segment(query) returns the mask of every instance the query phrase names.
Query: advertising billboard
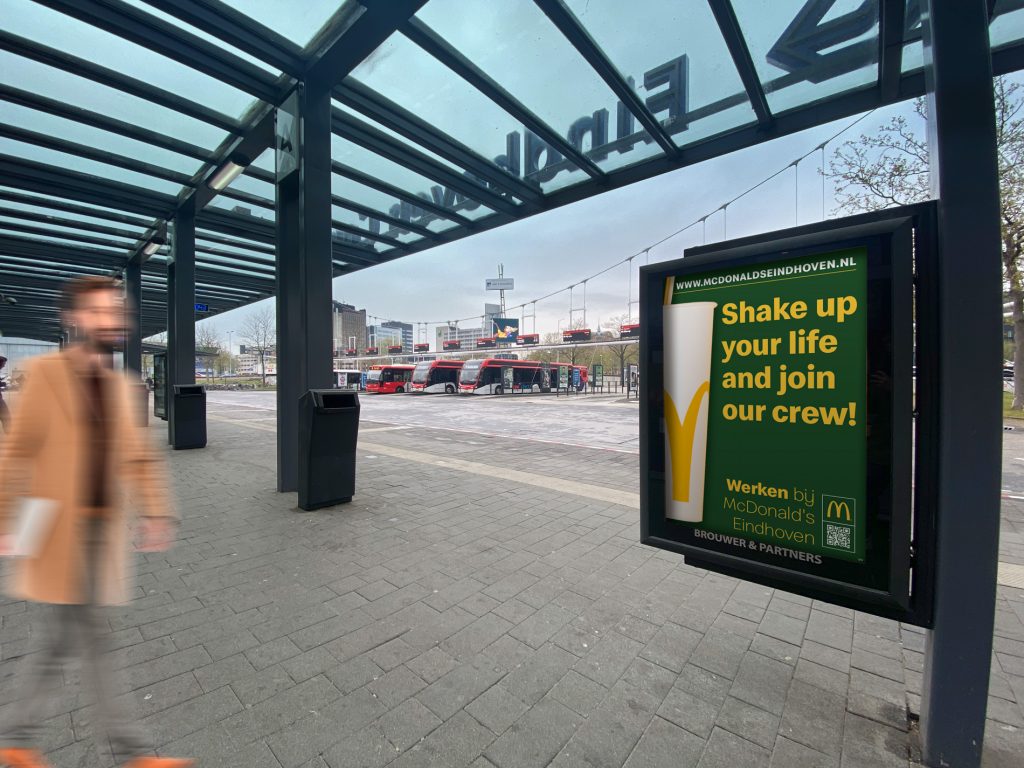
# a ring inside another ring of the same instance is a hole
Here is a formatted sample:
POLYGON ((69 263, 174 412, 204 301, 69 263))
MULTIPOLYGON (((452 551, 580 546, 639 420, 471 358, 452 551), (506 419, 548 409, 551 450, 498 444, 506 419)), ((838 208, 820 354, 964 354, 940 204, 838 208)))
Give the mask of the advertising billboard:
POLYGON ((592 335, 590 329, 569 329, 562 332, 562 338, 563 342, 571 342, 590 341, 592 335))
POLYGON ((488 337, 486 338, 478 338, 476 341, 476 348, 478 349, 493 348, 497 346, 497 340, 493 337, 488 337))
POLYGON ((414 352, 418 353, 429 352, 430 348, 429 343, 415 343, 414 346, 414 352))
POLYGON ((539 334, 533 333, 531 334, 519 334, 516 340, 516 344, 521 346, 538 345, 540 342, 540 338, 539 334))
POLYGON ((444 340, 442 344, 443 351, 448 351, 457 350, 461 349, 461 340, 444 340))
POLYGON ((485 278, 485 290, 514 290, 514 278, 485 278))
POLYGON ((401 354, 403 350, 402 345, 388 345, 388 354, 401 354))
MULTIPOLYGON (((862 217, 687 251, 684 259, 642 269, 641 397, 642 537, 645 542, 682 552, 689 563, 864 610, 925 624, 928 608, 912 593, 910 580, 913 303, 911 242, 917 218, 890 212, 888 216, 862 217)), ((928 238, 917 240, 919 260, 928 238)))
POLYGON ((519 320, 512 318, 496 318, 492 319, 492 327, 493 335, 499 344, 513 344, 517 343, 519 330, 519 320))

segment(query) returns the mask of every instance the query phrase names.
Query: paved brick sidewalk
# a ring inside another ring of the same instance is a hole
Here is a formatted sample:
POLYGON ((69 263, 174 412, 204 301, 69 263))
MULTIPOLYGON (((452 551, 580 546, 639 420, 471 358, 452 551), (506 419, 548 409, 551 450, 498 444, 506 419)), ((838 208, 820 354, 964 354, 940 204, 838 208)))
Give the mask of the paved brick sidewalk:
MULTIPOLYGON (((155 735, 162 752, 196 755, 204 768, 346 768, 381 765, 522 768, 533 766, 723 767, 906 766, 917 752, 907 713, 918 711, 925 636, 915 629, 687 567, 674 555, 640 546, 637 509, 573 492, 572 479, 616 498, 635 488, 636 456, 424 429, 389 430, 364 422, 363 444, 422 454, 422 461, 361 449, 357 500, 348 506, 309 514, 296 514, 293 495, 274 494, 273 422, 234 412, 218 406, 209 424, 209 449, 168 454, 184 522, 181 543, 173 552, 139 559, 135 603, 110 622, 124 694, 155 735), (550 487, 488 477, 488 465, 534 473, 550 487), (426 462, 458 457, 460 470, 426 462)), ((1024 749, 1024 591, 1000 588, 985 765, 1019 767, 1024 749)), ((56 768, 104 766, 89 739, 90 706, 79 694, 72 670, 45 745, 56 768)), ((10 676, 42 619, 40 609, 0 600, 0 718, 10 710, 10 676)), ((1002 551, 1008 562, 1024 562, 1024 505, 1006 502, 1002 551)))

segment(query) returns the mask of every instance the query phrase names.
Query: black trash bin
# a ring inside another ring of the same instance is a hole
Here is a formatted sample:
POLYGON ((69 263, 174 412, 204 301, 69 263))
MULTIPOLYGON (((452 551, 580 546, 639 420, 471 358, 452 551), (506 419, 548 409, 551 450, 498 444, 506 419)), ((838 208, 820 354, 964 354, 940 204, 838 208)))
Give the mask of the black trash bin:
POLYGON ((174 385, 170 441, 174 450, 204 448, 207 442, 206 419, 206 389, 200 385, 174 385))
POLYGON ((300 508, 306 511, 351 501, 355 489, 356 455, 360 407, 357 392, 325 389, 310 390, 300 398, 299 410, 298 479, 298 500, 300 508))

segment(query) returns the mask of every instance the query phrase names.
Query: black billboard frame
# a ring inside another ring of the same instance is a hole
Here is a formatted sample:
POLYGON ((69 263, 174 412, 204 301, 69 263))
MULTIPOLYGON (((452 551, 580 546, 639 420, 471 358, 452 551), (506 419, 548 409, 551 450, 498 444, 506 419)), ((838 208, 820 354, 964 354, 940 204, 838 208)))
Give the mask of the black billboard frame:
POLYGON ((938 368, 937 207, 933 201, 841 218, 687 249, 683 258, 640 268, 640 370, 660 370, 661 309, 665 278, 694 271, 725 268, 853 246, 881 238, 888 240, 890 262, 893 392, 891 400, 891 520, 889 534, 888 589, 873 589, 683 543, 652 532, 652 441, 663 440, 659 376, 643 375, 640 381, 640 455, 641 543, 682 554, 689 565, 926 628, 933 627, 934 563, 936 548, 935 496, 938 484, 935 467, 939 426, 937 379, 938 368))

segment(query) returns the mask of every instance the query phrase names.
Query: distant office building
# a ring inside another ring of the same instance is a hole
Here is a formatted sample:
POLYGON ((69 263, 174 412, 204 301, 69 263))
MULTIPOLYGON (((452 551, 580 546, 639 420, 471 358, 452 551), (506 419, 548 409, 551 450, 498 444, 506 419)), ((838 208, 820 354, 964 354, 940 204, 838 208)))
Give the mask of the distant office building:
POLYGON ((401 335, 401 343, 404 353, 413 353, 414 333, 412 324, 398 321, 387 321, 381 324, 381 328, 398 330, 401 335))
MULTIPOLYGON (((248 376, 258 376, 262 374, 260 355, 251 346, 239 345, 239 352, 235 360, 235 370, 237 374, 248 376)), ((266 368, 265 374, 277 374, 276 358, 276 347, 272 347, 265 355, 263 362, 266 368)))
POLYGON ((367 334, 366 309, 357 309, 352 305, 333 300, 332 304, 333 318, 333 329, 334 349, 340 352, 350 348, 361 350, 367 346, 367 334))
POLYGON ((450 328, 447 326, 438 326, 435 331, 436 341, 435 351, 441 351, 443 347, 443 341, 450 340, 458 340, 462 342, 462 350, 470 350, 475 349, 475 344, 477 339, 485 335, 480 327, 466 328, 450 328))
MULTIPOLYGON (((386 326, 386 324, 369 325, 366 330, 368 343, 367 347, 378 347, 381 353, 385 353, 388 346, 402 346, 404 350, 402 329, 386 326)), ((410 352, 411 350, 411 339, 410 341, 410 352)))

